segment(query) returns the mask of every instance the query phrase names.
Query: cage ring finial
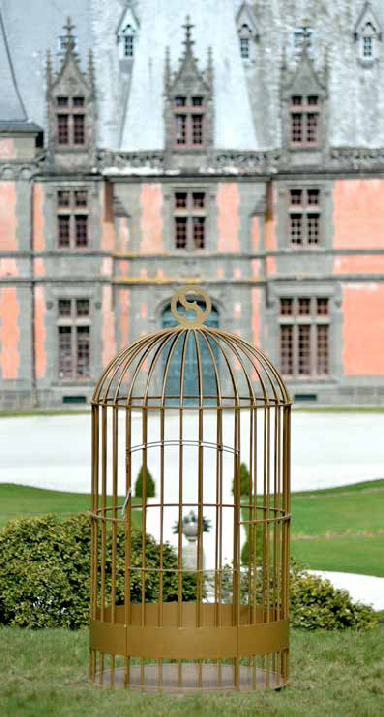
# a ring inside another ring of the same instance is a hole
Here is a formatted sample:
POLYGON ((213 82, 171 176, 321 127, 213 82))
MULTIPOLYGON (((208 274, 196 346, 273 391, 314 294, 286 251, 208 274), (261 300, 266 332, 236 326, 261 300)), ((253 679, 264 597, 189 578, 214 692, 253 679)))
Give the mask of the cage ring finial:
POLYGON ((185 328, 190 329, 198 328, 202 326, 204 321, 210 314, 212 306, 210 297, 202 287, 193 284, 189 284, 181 287, 176 291, 172 299, 171 306, 171 312, 180 325, 185 328), (177 307, 179 302, 184 307, 186 311, 191 310, 195 311, 195 318, 191 320, 180 314, 177 307), (202 297, 205 303, 205 309, 203 310, 199 305, 196 300, 191 300, 186 295, 191 293, 195 293, 196 297, 202 297))

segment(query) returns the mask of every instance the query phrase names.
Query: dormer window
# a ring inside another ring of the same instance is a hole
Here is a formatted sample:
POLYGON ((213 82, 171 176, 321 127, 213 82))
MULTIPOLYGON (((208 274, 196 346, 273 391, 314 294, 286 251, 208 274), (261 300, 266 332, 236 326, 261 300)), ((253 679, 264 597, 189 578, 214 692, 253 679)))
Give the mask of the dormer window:
POLYGON ((379 23, 373 12, 370 3, 366 3, 363 9, 359 19, 355 25, 354 36, 356 44, 356 52, 358 61, 362 64, 369 65, 379 58, 379 44, 382 38, 379 23))
POLYGON ((250 52, 249 43, 249 38, 241 37, 240 38, 240 54, 242 59, 249 59, 250 52))
POLYGON ((246 1, 240 7, 236 20, 239 43, 240 56, 242 60, 251 61, 255 59, 255 43, 258 41, 259 37, 253 11, 246 1))
POLYGON ((360 39, 360 58, 364 61, 373 61, 375 58, 375 41, 376 31, 371 23, 367 23, 364 29, 360 39))
POLYGON ((129 34, 124 36, 124 56, 128 58, 132 58, 134 53, 134 39, 133 35, 129 34))
POLYGON ((67 96, 60 95, 56 98, 57 112, 57 144, 66 147, 75 147, 84 145, 86 142, 86 116, 84 112, 85 102, 84 96, 75 96, 71 98, 67 96))
POLYGON ((183 147, 187 148, 196 147, 202 147, 205 141, 204 132, 205 109, 204 96, 198 95, 190 97, 178 95, 174 99, 175 144, 178 148, 183 147))
POLYGON ((312 95, 295 95, 291 96, 291 106, 290 110, 291 122, 291 145, 298 147, 313 147, 317 145, 319 140, 319 134, 320 104, 318 95, 310 94, 312 95))
POLYGON ((133 59, 134 55, 135 36, 136 32, 132 25, 127 25, 123 30, 119 38, 121 46, 121 57, 125 59, 133 59))

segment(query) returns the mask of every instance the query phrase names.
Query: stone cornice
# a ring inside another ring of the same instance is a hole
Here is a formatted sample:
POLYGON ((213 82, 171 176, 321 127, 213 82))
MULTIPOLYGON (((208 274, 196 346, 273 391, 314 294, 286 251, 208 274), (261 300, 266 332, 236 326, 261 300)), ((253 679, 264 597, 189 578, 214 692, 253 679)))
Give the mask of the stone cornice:
MULTIPOLYGON (((307 152, 290 152, 285 149, 276 149, 249 151, 229 150, 213 150, 206 153, 196 152, 189 153, 184 167, 183 155, 164 151, 152 151, 130 152, 98 150, 96 165, 72 169, 70 173, 74 176, 87 174, 91 180, 103 176, 117 180, 126 178, 158 176, 182 177, 194 174, 208 177, 216 175, 245 177, 250 176, 272 177, 277 175, 293 172, 297 174, 326 173, 351 173, 368 171, 384 171, 384 147, 373 148, 363 147, 331 147, 318 153, 314 152, 312 156, 307 152)), ((0 179, 27 180, 34 176, 56 176, 66 174, 61 168, 52 165, 45 154, 41 154, 28 161, 16 160, 0 160, 0 179)))

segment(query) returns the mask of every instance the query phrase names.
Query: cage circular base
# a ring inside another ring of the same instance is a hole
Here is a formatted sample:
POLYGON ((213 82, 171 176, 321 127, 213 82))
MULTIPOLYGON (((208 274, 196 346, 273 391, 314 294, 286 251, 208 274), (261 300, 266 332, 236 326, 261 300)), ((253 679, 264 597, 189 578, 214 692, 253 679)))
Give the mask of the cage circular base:
POLYGON ((227 664, 221 665, 193 662, 179 664, 175 663, 163 662, 161 666, 157 664, 146 664, 143 668, 139 665, 131 665, 128 680, 124 667, 115 668, 113 682, 111 680, 111 674, 109 669, 95 673, 95 683, 100 686, 109 687, 113 686, 147 693, 162 692, 177 694, 186 694, 206 692, 214 692, 251 691, 257 689, 279 689, 285 686, 282 676, 275 672, 250 665, 240 665, 239 672, 238 687, 236 687, 234 675, 234 666, 227 664))

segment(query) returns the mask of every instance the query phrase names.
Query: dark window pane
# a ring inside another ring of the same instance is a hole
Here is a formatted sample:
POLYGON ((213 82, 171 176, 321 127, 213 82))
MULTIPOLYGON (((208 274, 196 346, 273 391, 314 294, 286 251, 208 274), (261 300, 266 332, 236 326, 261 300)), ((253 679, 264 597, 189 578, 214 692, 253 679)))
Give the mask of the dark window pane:
POLYGON ((85 115, 79 114, 75 114, 77 115, 73 115, 73 138, 74 144, 85 144, 85 115))
POLYGON ((186 114, 175 114, 176 130, 176 143, 179 145, 186 145, 186 114))
POLYGON ((284 325, 280 327, 280 366, 281 372, 285 375, 293 375, 293 325, 284 325))
POLYGON ((320 216, 317 214, 308 214, 307 218, 308 240, 308 244, 318 244, 319 242, 320 216))
POLYGON ((85 190, 74 191, 75 201, 75 206, 87 206, 88 200, 88 192, 85 190))
POLYGON ((318 138, 318 113, 307 113, 307 143, 316 143, 318 138))
POLYGON ((175 195, 175 204, 176 208, 182 209, 187 208, 187 193, 185 192, 176 192, 175 195))
POLYGON ((132 58, 134 54, 134 39, 133 35, 125 35, 124 38, 124 56, 128 58, 132 58))
POLYGON ((303 139, 302 128, 302 123, 303 117, 302 113, 292 113, 291 118, 291 138, 292 142, 297 143, 301 143, 303 139))
POLYGON ((295 96, 292 96, 292 105, 294 106, 298 106, 302 105, 302 96, 297 95, 293 95, 295 96))
POLYGON ((66 248, 70 246, 70 215, 59 215, 58 218, 59 247, 66 248))
POLYGON ((201 249, 205 248, 205 217, 193 217, 193 237, 194 245, 196 249, 201 249))
POLYGON ((68 97, 64 96, 58 96, 57 99, 57 105, 60 107, 64 107, 68 106, 68 97))
POLYGON ((306 297, 302 298, 302 297, 298 299, 298 314, 301 315, 309 315, 310 313, 310 298, 306 298, 306 297))
POLYGON ((89 299, 79 299, 77 300, 76 301, 76 311, 77 317, 80 317, 89 316, 89 299))
POLYGON ((175 99, 175 105, 179 107, 187 105, 186 104, 186 97, 182 96, 176 96, 175 99))
POLYGON ((71 315, 71 300, 69 299, 60 299, 59 302, 59 316, 62 317, 70 317, 71 315))
POLYGON ((71 377, 72 373, 72 331, 71 327, 58 327, 59 335, 59 377, 71 377))
POLYGON ((88 215, 75 215, 75 241, 77 247, 84 247, 88 245, 88 215))
POLYGON ((308 205, 318 205, 319 203, 319 199, 320 191, 317 189, 308 189, 307 193, 308 201, 308 205))
POLYGON ((192 117, 192 145, 199 145, 203 144, 203 115, 198 114, 194 114, 192 117))
POLYGON ((249 58, 249 39, 247 38, 240 38, 240 53, 242 58, 245 59, 249 58))
POLYGON ((318 104, 318 100, 319 100, 318 96, 314 95, 310 95, 307 99, 308 105, 313 106, 317 106, 318 104))
POLYGON ((89 376, 90 354, 89 327, 77 327, 77 376, 82 377, 89 376))
POLYGON ((300 189, 292 189, 290 191, 291 205, 301 205, 302 201, 302 190, 300 189))
POLYGON ((328 313, 328 299, 326 298, 318 298, 317 301, 317 314, 320 315, 327 315, 328 313))
POLYGON ((196 107, 200 107, 204 105, 203 104, 204 101, 202 96, 193 96, 192 99, 192 106, 196 107))
POLYGON ((328 374, 329 370, 328 365, 328 332, 329 328, 328 325, 319 325, 315 328, 317 328, 317 375, 324 375, 328 374))
POLYGON ((193 207, 196 208, 204 208, 205 206, 205 193, 203 192, 193 192, 193 207))
POLYGON ((73 106, 78 107, 83 107, 85 102, 85 98, 82 96, 77 96, 73 97, 73 106))
POLYGON ((310 325, 298 325, 298 375, 309 375, 311 371, 310 338, 310 325))
POLYGON ((68 115, 61 114, 57 116, 57 125, 58 129, 57 131, 58 143, 64 145, 68 144, 69 140, 68 121, 68 115))
POLYGON ((175 247, 182 249, 186 248, 187 244, 187 218, 177 217, 175 219, 175 247))
POLYGON ((302 214, 290 214, 290 239, 293 244, 302 245, 302 214))
POLYGON ((58 191, 58 206, 61 207, 66 207, 70 206, 70 192, 66 190, 62 190, 58 191))
POLYGON ((293 299, 291 298, 282 298, 284 299, 280 299, 280 314, 283 315, 292 315, 293 309, 293 299))

